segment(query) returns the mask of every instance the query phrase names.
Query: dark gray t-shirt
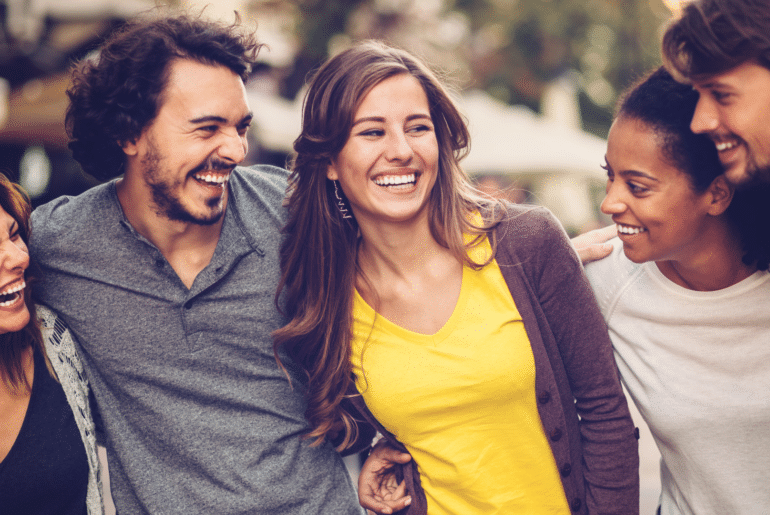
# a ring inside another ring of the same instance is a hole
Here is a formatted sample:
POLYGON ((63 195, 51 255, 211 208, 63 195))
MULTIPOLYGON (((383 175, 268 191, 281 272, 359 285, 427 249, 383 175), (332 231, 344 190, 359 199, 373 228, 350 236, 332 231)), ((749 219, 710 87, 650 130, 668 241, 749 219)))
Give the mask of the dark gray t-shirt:
POLYGON ((77 197, 62 197, 36 209, 32 217, 31 253, 42 266, 44 279, 35 288, 37 299, 60 313, 79 340, 79 347, 104 423, 113 498, 120 514, 361 514, 353 487, 339 455, 328 445, 312 448, 302 436, 307 430, 301 375, 291 368, 293 389, 273 358, 271 332, 285 323, 273 305, 279 271, 278 252, 284 213, 281 205, 286 185, 286 171, 275 167, 236 168, 229 181, 229 198, 220 239, 211 261, 188 290, 157 248, 135 231, 127 221, 118 202, 114 181, 96 187, 77 197))

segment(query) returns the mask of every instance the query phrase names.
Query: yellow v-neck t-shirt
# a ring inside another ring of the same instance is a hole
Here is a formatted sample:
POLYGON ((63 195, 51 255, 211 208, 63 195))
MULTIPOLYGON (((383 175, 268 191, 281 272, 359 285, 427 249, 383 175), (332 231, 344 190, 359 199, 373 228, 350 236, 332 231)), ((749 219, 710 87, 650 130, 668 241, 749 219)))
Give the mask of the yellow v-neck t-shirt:
MULTIPOLYGON (((418 465, 421 481, 427 497, 429 515, 522 514, 570 514, 557 468, 537 410, 535 390, 535 367, 533 353, 519 313, 496 262, 492 262, 479 271, 464 266, 460 295, 452 315, 437 333, 429 335, 409 331, 376 314, 356 291, 354 302, 352 361, 357 387, 373 415, 406 446, 418 465)), ((470 252, 477 261, 491 250, 486 242, 470 252)))

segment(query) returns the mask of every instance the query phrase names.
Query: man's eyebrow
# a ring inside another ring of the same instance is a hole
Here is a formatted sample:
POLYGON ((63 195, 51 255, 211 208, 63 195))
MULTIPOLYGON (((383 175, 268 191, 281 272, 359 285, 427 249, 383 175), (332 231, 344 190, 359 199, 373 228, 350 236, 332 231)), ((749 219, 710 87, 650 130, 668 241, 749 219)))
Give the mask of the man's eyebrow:
MULTIPOLYGON (((190 123, 195 124, 211 122, 220 123, 224 124, 228 122, 228 120, 222 116, 212 115, 203 116, 189 120, 190 123)), ((253 118, 253 113, 249 113, 241 119, 238 124, 250 123, 253 118)))
POLYGON ((694 83, 693 85, 701 88, 708 89, 714 89, 727 88, 731 86, 723 82, 718 79, 708 79, 704 81, 699 83, 694 83))

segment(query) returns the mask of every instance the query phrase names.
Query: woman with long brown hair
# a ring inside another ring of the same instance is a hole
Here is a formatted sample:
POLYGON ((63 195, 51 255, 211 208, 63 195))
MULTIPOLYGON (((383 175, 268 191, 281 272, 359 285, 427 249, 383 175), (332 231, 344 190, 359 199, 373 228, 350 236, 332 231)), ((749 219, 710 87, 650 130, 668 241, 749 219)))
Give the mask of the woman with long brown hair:
POLYGON ((364 506, 385 514, 409 504, 409 513, 449 514, 512 513, 638 513, 638 458, 633 426, 619 383, 605 326, 577 259, 560 225, 545 209, 500 203, 477 196, 459 164, 469 145, 468 130, 453 101, 431 71, 411 54, 369 41, 346 50, 323 65, 313 77, 305 100, 302 133, 296 141, 288 199, 289 214, 281 256, 282 274, 277 301, 291 321, 276 333, 276 352, 284 351, 307 372, 307 415, 316 441, 330 439, 342 450, 367 433, 367 421, 385 435, 391 445, 410 453, 414 460, 404 467, 408 495, 387 500, 364 484, 359 493, 364 506))
POLYGON ((88 386, 70 334, 63 322, 52 312, 43 306, 36 307, 31 301, 29 284, 33 279, 28 250, 30 203, 25 193, 0 173, 0 512, 11 514, 27 514, 98 515, 103 513, 103 506, 94 428, 88 400, 88 386))

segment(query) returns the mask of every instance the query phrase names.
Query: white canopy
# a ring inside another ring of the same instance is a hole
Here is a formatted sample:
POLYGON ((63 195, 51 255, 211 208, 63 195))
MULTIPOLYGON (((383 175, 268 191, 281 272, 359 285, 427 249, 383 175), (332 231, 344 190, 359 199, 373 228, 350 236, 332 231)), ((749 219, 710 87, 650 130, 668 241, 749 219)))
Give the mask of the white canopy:
POLYGON ((604 171, 599 167, 604 161, 606 141, 600 137, 544 119, 526 107, 507 105, 480 91, 471 91, 463 95, 459 103, 467 117, 471 134, 471 152, 463 162, 463 167, 470 173, 500 173, 537 172, 579 174, 604 180, 604 171))

